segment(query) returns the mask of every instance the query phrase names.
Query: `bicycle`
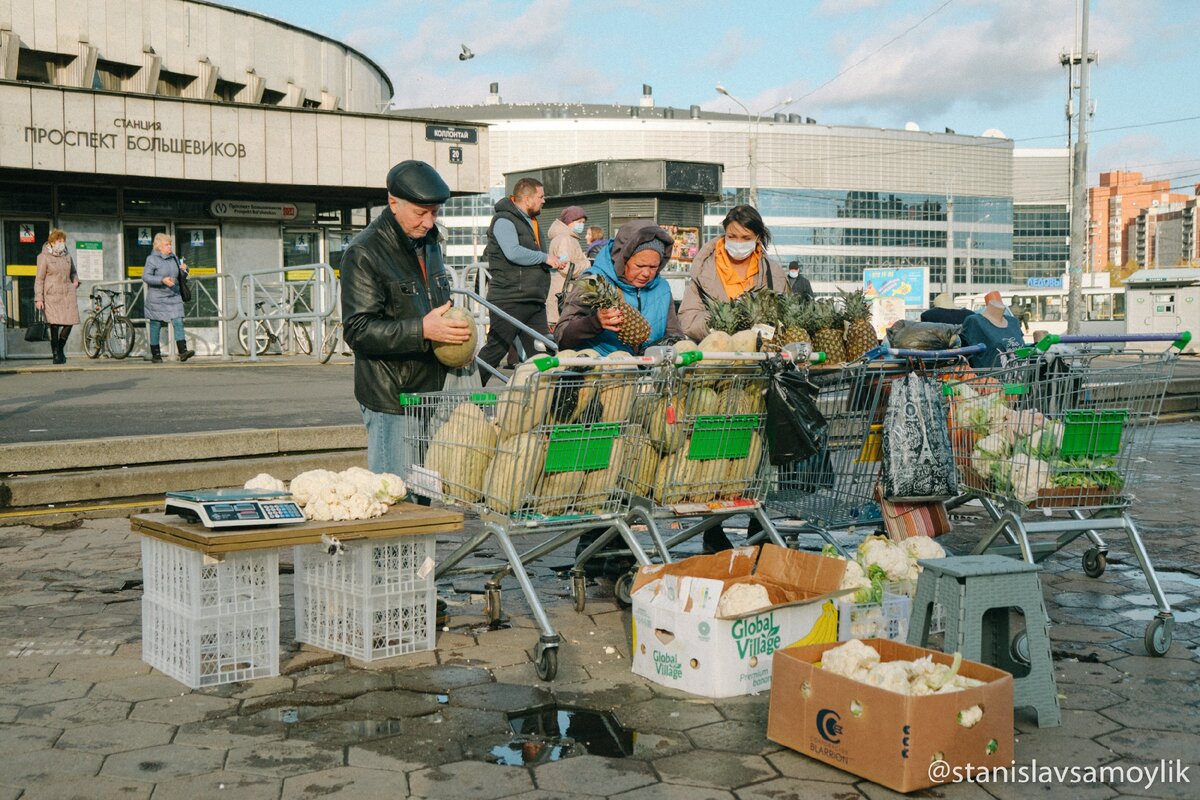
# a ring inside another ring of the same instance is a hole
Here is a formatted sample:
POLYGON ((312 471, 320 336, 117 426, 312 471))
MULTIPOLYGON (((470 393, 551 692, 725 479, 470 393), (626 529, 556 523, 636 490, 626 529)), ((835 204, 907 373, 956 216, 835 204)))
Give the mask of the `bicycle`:
POLYGON ((325 364, 330 360, 335 351, 340 348, 342 355, 349 356, 352 352, 345 343, 342 321, 338 322, 330 326, 323 340, 321 350, 320 363, 325 364))
MULTIPOLYGON (((273 345, 277 344, 282 348, 289 337, 284 333, 284 326, 289 327, 291 336, 295 343, 296 352, 306 355, 312 354, 312 340, 306 325, 279 318, 261 317, 255 320, 255 355, 262 355, 273 345)), ((243 320, 238 329, 238 341, 246 355, 250 353, 249 332, 249 320, 243 320)), ((264 313, 264 302, 260 301, 255 304, 257 312, 264 313)))
POLYGON ((82 334, 85 353, 89 358, 96 359, 104 352, 114 359, 123 359, 130 355, 134 346, 135 338, 135 330, 133 324, 123 313, 123 304, 116 299, 120 293, 110 290, 97 287, 91 291, 92 312, 83 323, 82 334))

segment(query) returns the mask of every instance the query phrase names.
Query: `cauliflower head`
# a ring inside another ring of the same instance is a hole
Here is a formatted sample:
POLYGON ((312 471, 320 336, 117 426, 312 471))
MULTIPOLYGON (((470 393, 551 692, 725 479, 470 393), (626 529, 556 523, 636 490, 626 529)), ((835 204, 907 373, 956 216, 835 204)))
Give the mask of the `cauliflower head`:
POLYGON ((243 487, 248 490, 269 491, 287 491, 287 488, 283 481, 276 478, 266 473, 260 473, 246 482, 243 487))
POLYGON ((833 673, 858 681, 864 681, 871 666, 880 663, 880 654, 872 647, 857 639, 851 639, 843 644, 828 650, 823 654, 821 664, 822 668, 833 673))

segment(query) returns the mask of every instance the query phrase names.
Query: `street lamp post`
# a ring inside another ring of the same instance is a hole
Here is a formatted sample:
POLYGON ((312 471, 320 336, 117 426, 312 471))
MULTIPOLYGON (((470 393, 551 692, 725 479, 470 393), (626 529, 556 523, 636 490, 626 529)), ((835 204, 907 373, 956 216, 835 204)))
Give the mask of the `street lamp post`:
POLYGON ((790 96, 775 104, 754 114, 743 102, 733 95, 721 84, 717 84, 715 89, 718 93, 727 97, 743 109, 746 113, 748 126, 748 157, 750 178, 749 195, 749 204, 757 208, 758 204, 756 155, 757 155, 757 138, 758 128, 762 115, 791 104, 794 100, 790 96))

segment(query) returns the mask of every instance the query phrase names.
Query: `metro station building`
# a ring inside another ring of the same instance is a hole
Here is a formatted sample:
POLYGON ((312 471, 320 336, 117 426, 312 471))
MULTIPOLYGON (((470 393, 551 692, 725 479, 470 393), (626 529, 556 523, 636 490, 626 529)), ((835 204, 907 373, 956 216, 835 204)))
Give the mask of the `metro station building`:
MULTIPOLYGON (((386 172, 396 162, 414 157, 434 164, 457 194, 475 194, 488 191, 487 128, 473 125, 453 126, 384 114, 394 87, 379 65, 347 45, 267 17, 198 0, 0 0, 0 276, 3 280, 4 333, 0 358, 32 353, 45 358, 45 347, 24 343, 23 330, 33 317, 35 262, 51 226, 65 229, 82 278, 81 300, 93 285, 130 281, 135 289, 155 233, 170 233, 202 289, 188 306, 188 331, 199 353, 219 352, 221 337, 231 335, 240 278, 250 272, 327 262, 335 266, 349 238, 367 223, 371 208, 386 204, 386 172)), ((286 274, 298 280, 306 274, 300 268, 286 274)))

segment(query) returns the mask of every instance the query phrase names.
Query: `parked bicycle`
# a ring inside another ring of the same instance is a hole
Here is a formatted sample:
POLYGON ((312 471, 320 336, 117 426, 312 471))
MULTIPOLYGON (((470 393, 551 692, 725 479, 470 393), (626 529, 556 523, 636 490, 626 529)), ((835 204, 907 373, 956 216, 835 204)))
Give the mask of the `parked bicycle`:
POLYGON ((123 303, 117 299, 121 293, 95 286, 90 295, 92 311, 83 323, 82 334, 85 353, 89 357, 95 359, 105 352, 114 359, 125 359, 132 351, 135 340, 135 331, 133 323, 124 315, 123 303))
POLYGON ((348 357, 354 353, 345 342, 342 322, 339 321, 329 327, 322 343, 320 362, 325 365, 336 351, 340 350, 341 354, 348 357))
MULTIPOLYGON (((262 355, 271 347, 276 345, 282 350, 286 348, 289 341, 294 341, 295 351, 305 355, 312 354, 312 340, 307 325, 282 318, 267 318, 263 300, 255 303, 256 313, 264 315, 256 319, 254 328, 255 354, 262 355)), ((250 354, 250 320, 243 320, 238 328, 238 340, 245 354, 250 354)))

